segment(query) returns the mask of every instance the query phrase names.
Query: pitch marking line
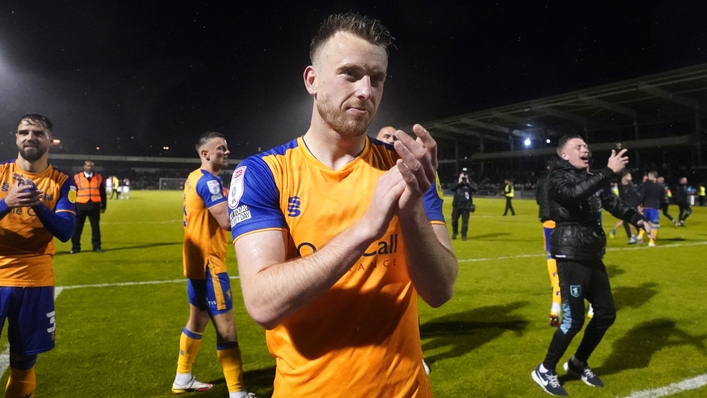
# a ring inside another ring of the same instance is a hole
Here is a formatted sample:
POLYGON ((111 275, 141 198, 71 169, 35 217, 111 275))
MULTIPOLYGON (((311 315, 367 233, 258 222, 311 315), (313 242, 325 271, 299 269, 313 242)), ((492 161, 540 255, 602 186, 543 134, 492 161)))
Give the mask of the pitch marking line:
MULTIPOLYGON (((644 250, 654 250, 664 248, 670 248, 683 247, 707 245, 707 241, 699 241, 701 242, 682 243, 659 245, 654 247, 640 246, 617 248, 608 248, 606 252, 621 251, 644 250)), ((547 257, 547 253, 538 253, 536 254, 525 254, 510 256, 490 257, 486 258, 466 259, 461 259, 457 261, 461 263, 468 262, 477 262, 524 258, 532 258, 547 257)))
POLYGON ((707 374, 703 374, 698 376, 675 383, 669 385, 664 387, 649 390, 645 390, 634 392, 626 398, 655 398, 669 396, 685 391, 698 389, 706 385, 707 385, 707 374))

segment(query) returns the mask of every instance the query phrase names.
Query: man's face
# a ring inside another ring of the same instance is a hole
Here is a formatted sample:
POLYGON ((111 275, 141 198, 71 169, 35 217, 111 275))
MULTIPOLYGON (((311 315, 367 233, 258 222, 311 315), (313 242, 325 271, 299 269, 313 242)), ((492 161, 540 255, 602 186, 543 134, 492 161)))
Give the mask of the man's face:
POLYGON ((362 136, 375 115, 382 96, 387 67, 387 55, 385 49, 349 33, 338 32, 320 48, 313 63, 305 72, 305 79, 308 79, 308 74, 313 74, 308 90, 314 97, 318 114, 329 127, 343 136, 362 136))
POLYGON ((213 165, 215 169, 220 170, 228 166, 228 156, 230 152, 228 149, 227 143, 225 139, 218 137, 212 139, 208 142, 202 147, 202 151, 206 151, 206 159, 213 165))
POLYGON ((16 142, 20 157, 30 162, 36 161, 42 158, 47 152, 52 143, 51 133, 47 130, 41 121, 36 122, 26 119, 21 121, 17 128, 16 137, 16 142))
POLYGON ((679 180, 680 184, 685 185, 687 184, 687 179, 684 177, 679 180))
POLYGON ((624 182, 624 184, 628 184, 632 179, 632 175, 629 173, 628 173, 624 175, 622 179, 624 182))
POLYGON ((89 161, 86 161, 83 166, 83 170, 87 173, 92 173, 94 169, 94 163, 89 161))
POLYGON ((383 127, 379 132, 376 138, 380 141, 381 141, 388 144, 393 145, 396 139, 395 136, 395 132, 396 132, 395 128, 391 127, 383 127))
POLYGON ((567 141, 561 152, 560 157, 567 161, 576 168, 581 169, 586 169, 589 165, 589 151, 587 146, 583 139, 579 138, 573 138, 567 141))

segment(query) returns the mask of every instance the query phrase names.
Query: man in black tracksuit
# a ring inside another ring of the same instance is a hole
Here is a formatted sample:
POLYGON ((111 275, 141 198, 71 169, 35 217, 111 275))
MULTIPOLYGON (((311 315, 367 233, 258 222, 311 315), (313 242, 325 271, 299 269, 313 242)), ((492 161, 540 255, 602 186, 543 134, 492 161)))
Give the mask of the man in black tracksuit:
POLYGON ((616 153, 612 151, 607 167, 592 174, 587 172, 589 152, 585 141, 579 136, 563 136, 558 143, 558 154, 560 158, 551 171, 547 181, 547 185, 551 218, 557 222, 551 234, 551 254, 557 261, 563 307, 563 318, 560 327, 555 331, 545 359, 531 374, 534 381, 549 394, 567 396, 566 392, 559 382, 555 368, 576 334, 581 330, 584 324, 584 299, 588 300, 594 307, 594 316, 588 324, 581 342, 574 356, 563 366, 570 375, 581 378, 586 384, 600 387, 604 385, 586 363, 608 328, 614 323, 616 313, 606 268, 602 261, 606 246, 606 239, 600 222, 601 208, 606 209, 614 216, 644 229, 651 235, 651 226, 638 211, 628 206, 608 189, 609 179, 623 170, 629 159, 624 156, 625 150, 616 153))

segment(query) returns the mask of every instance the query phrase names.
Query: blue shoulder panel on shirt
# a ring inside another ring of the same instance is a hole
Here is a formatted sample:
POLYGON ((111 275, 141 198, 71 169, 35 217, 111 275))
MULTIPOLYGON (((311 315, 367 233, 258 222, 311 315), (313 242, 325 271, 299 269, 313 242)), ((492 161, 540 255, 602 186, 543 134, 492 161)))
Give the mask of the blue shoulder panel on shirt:
POLYGON ((230 187, 229 202, 229 216, 233 239, 249 232, 265 229, 286 229, 287 225, 283 214, 280 208, 280 192, 275 182, 272 170, 263 159, 272 156, 284 155, 286 151, 297 146, 296 140, 266 152, 248 158, 239 164, 234 172, 230 187))
POLYGON ((209 208, 215 205, 226 201, 227 199, 224 195, 222 182, 221 178, 201 169, 202 175, 197 182, 195 189, 198 194, 204 202, 205 206, 209 208))

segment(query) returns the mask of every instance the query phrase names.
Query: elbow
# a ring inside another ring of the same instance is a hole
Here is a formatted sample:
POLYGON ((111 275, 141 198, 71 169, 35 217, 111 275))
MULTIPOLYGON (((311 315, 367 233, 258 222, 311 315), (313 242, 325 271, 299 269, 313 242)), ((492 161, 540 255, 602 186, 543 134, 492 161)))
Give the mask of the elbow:
POLYGON ((59 236, 55 236, 63 243, 64 243, 68 242, 71 238, 72 234, 70 233, 68 234, 63 234, 59 236))
POLYGON ((260 305, 249 300, 244 297, 244 303, 247 311, 250 316, 258 325, 267 330, 271 330, 278 326, 282 321, 283 315, 261 304, 260 305))
POLYGON ((268 314, 264 311, 260 311, 253 309, 247 308, 247 310, 252 319, 261 327, 267 330, 271 330, 278 326, 281 322, 281 320, 273 316, 268 314))
POLYGON ((453 296, 453 289, 449 288, 448 291, 440 292, 435 296, 425 300, 430 307, 435 308, 439 308, 450 300, 453 296))

